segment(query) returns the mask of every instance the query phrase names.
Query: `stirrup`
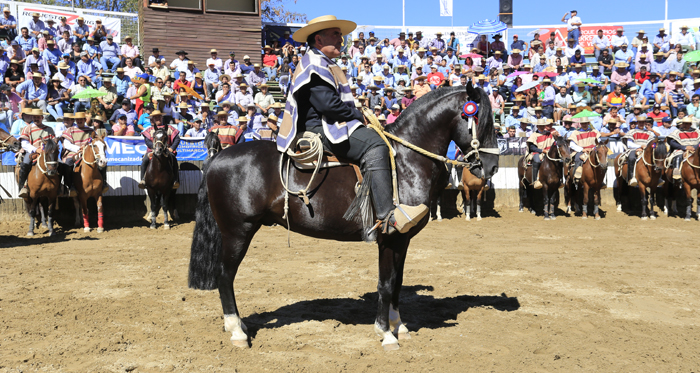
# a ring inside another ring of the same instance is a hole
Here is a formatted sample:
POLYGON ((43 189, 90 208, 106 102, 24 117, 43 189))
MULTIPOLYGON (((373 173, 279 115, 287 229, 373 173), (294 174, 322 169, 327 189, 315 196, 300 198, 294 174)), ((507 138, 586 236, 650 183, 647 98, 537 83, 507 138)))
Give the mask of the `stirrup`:
POLYGON ((22 187, 19 193, 18 197, 22 198, 26 198, 29 197, 29 191, 27 187, 25 186, 23 187, 22 187))
POLYGON ((145 180, 141 179, 143 180, 140 180, 138 184, 138 188, 142 189, 146 189, 145 180))
POLYGON ((173 184, 172 189, 177 189, 181 186, 180 185, 179 181, 175 181, 173 184))
POLYGON ((581 179, 582 175, 582 166, 579 166, 574 173, 574 178, 577 179, 581 179))
POLYGON ((109 190, 109 186, 107 184, 103 184, 102 194, 104 194, 108 192, 109 190))
POLYGON ((637 187, 638 185, 637 179, 634 176, 628 183, 629 186, 632 187, 637 187))
POLYGON ((370 233, 376 229, 381 228, 383 234, 390 235, 398 231, 400 233, 406 233, 421 221, 425 215, 429 212, 429 208, 423 204, 416 206, 410 206, 399 204, 385 220, 378 220, 374 227, 369 231, 370 233))
POLYGON ((68 197, 75 197, 77 196, 77 192, 74 186, 69 188, 68 197))
POLYGON ((536 180, 533 184, 533 188, 536 189, 541 189, 543 187, 542 183, 538 180, 536 180))
POLYGON ((681 169, 675 168, 673 170, 672 178, 675 180, 679 180, 681 179, 681 175, 680 170, 681 169))

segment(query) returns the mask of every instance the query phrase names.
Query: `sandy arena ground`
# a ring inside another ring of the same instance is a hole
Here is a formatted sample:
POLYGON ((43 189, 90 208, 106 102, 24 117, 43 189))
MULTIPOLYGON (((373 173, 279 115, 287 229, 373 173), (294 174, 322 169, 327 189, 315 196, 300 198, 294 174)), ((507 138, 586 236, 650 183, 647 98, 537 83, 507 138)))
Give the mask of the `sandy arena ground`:
POLYGON ((186 285, 192 222, 177 225, 169 231, 138 226, 111 230, 101 235, 72 230, 50 240, 43 233, 32 239, 25 238, 26 222, 0 222, 0 372, 31 371, 101 372, 149 372, 366 371, 455 372, 574 371, 697 372, 700 366, 700 276, 699 222, 663 217, 653 222, 613 212, 600 221, 561 217, 554 222, 544 222, 538 217, 501 208, 498 216, 470 222, 457 218, 432 223, 412 241, 407 259, 401 313, 414 338, 402 342, 400 351, 384 353, 372 328, 376 308, 377 246, 321 241, 292 234, 292 248, 286 247, 286 231, 280 227, 264 227, 256 236, 236 280, 238 306, 253 338, 250 350, 233 347, 224 331, 218 292, 191 291, 186 285))

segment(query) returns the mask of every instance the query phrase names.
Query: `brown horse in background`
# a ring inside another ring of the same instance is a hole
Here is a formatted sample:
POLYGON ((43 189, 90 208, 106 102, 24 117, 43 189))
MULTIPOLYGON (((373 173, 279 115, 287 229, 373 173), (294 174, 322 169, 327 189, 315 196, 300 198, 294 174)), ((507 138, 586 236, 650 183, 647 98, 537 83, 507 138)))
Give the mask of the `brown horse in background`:
MULTIPOLYGON (((581 165, 582 169, 582 175, 581 180, 577 183, 574 179, 572 174, 569 175, 566 185, 567 192, 567 212, 572 212, 572 201, 577 213, 581 209, 583 219, 587 219, 588 215, 587 211, 589 202, 592 196, 594 206, 593 213, 596 220, 600 220, 599 207, 601 202, 600 191, 605 181, 607 171, 608 159, 608 148, 605 144, 599 143, 590 152, 586 161, 581 165), (583 190, 583 202, 580 207, 578 203, 578 192, 581 187, 583 190)), ((573 166, 571 170, 573 173, 573 166)))
POLYGON ((19 140, 5 131, 0 128, 0 154, 6 151, 10 151, 16 153, 21 149, 21 144, 19 140))
POLYGON ((488 190, 487 179, 475 176, 468 168, 464 168, 462 172, 461 182, 463 189, 461 192, 463 196, 463 211, 465 215, 465 219, 470 222, 471 218, 471 212, 476 210, 476 220, 478 221, 482 220, 481 213, 482 202, 485 202, 485 192, 488 190))
MULTIPOLYGON (((556 220, 555 208, 559 200, 558 190, 562 184, 566 168, 571 162, 571 158, 570 149, 567 141, 560 136, 555 139, 555 142, 546 153, 541 154, 542 159, 539 171, 539 179, 542 184, 543 208, 544 220, 556 220)), ((530 204, 530 210, 534 213, 532 194, 527 192, 532 190, 531 185, 534 181, 535 175, 532 175, 532 165, 525 165, 525 155, 518 161, 518 171, 520 195, 520 200, 519 211, 522 211, 525 198, 529 198, 530 204), (529 173, 530 179, 527 178, 529 173)))
POLYGON ((98 220, 97 233, 104 232, 102 195, 104 183, 100 169, 107 166, 107 159, 105 153, 106 145, 102 137, 93 134, 92 139, 80 152, 80 163, 75 166, 72 173, 73 180, 77 195, 74 199, 74 203, 76 208, 76 226, 80 226, 80 216, 82 212, 84 232, 90 232, 89 213, 87 202, 90 198, 94 198, 97 206, 98 220))
POLYGON ((650 200, 650 207, 649 216, 652 220, 656 219, 655 204, 655 197, 657 188, 665 167, 664 162, 667 156, 667 149, 665 143, 657 139, 654 139, 649 142, 636 163, 635 168, 635 173, 638 184, 637 187, 641 196, 642 211, 641 220, 647 220, 647 201, 650 200), (650 190, 648 197, 647 195, 647 188, 650 190))
POLYGON ((166 129, 159 129, 154 132, 152 157, 145 172, 144 179, 149 198, 151 202, 151 229, 156 229, 156 219, 162 206, 164 217, 164 229, 170 229, 168 214, 176 191, 172 189, 175 178, 173 173, 174 169, 169 156, 169 151, 166 140, 168 135, 166 129))
POLYGON ((688 158, 683 160, 681 164, 681 169, 682 185, 687 201, 685 221, 691 221, 692 205, 693 201, 692 196, 692 189, 696 190, 697 194, 696 204, 697 208, 696 212, 698 221, 700 218, 700 152, 698 147, 696 147, 694 152, 688 158))
POLYGON ((47 202, 48 228, 50 237, 54 235, 53 224, 53 213, 61 185, 61 177, 58 171, 58 165, 59 149, 57 144, 53 139, 42 141, 42 148, 37 154, 36 161, 29 174, 27 181, 30 196, 24 199, 27 212, 30 217, 30 225, 27 236, 34 236, 34 229, 37 210, 37 206, 42 199, 47 202))

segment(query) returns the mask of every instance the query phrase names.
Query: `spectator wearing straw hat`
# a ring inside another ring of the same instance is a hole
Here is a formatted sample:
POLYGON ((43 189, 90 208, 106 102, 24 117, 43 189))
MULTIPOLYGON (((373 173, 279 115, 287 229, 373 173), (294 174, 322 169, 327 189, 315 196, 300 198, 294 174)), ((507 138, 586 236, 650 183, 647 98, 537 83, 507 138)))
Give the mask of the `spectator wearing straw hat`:
POLYGON ((46 84, 42 82, 44 77, 39 73, 32 73, 32 79, 28 79, 16 87, 16 92, 22 97, 21 106, 23 108, 32 106, 37 107, 46 112, 46 99, 48 92, 48 88, 46 84))
POLYGON ((85 43, 89 34, 90 30, 87 24, 85 24, 83 16, 76 19, 76 23, 73 27, 73 35, 76 39, 76 42, 81 45, 85 43))
POLYGON ((119 67, 124 67, 126 58, 131 58, 134 65, 142 69, 144 69, 140 56, 140 53, 137 45, 134 45, 133 42, 132 37, 128 35, 123 37, 124 42, 121 48, 121 54, 122 62, 119 67))
POLYGON ((630 72, 634 74, 635 70, 634 65, 634 59, 635 55, 632 51, 628 49, 628 45, 625 43, 620 46, 620 49, 615 52, 614 57, 615 63, 623 62, 628 65, 630 72))
POLYGON ((682 25, 679 33, 674 33, 674 36, 671 42, 672 49, 676 45, 680 45, 684 48, 690 50, 695 50, 696 41, 693 35, 687 31, 690 28, 686 25, 682 25))
POLYGON ((253 71, 250 71, 246 77, 247 84, 255 91, 257 91, 257 87, 267 82, 265 75, 261 70, 261 66, 258 62, 253 65, 253 71))
POLYGON ((653 42, 653 47, 654 45, 653 51, 655 54, 660 51, 665 53, 670 50, 670 43, 671 39, 669 35, 666 33, 666 29, 663 27, 659 29, 659 33, 654 37, 653 42))
POLYGON ((611 41, 612 51, 614 54, 620 48, 622 44, 629 44, 629 41, 626 35, 624 35, 624 27, 620 27, 616 29, 616 34, 611 37, 611 41))
POLYGON ((31 14, 32 18, 28 23, 28 26, 30 35, 36 39, 40 39, 42 31, 46 29, 46 26, 44 22, 40 20, 40 14, 36 12, 31 14))
POLYGON ((273 97, 271 93, 269 93, 269 86, 265 83, 259 86, 260 91, 254 96, 254 103, 256 107, 258 113, 263 114, 269 114, 273 112, 272 106, 275 102, 273 97))
POLYGON ((13 40, 17 35, 17 21, 15 17, 11 13, 9 7, 3 7, 3 15, 0 19, 0 36, 6 36, 9 40, 13 40))
POLYGON ((664 61, 665 54, 661 51, 654 53, 655 59, 651 63, 651 73, 655 73, 659 75, 659 80, 664 81, 670 71, 670 70, 665 60, 664 61))

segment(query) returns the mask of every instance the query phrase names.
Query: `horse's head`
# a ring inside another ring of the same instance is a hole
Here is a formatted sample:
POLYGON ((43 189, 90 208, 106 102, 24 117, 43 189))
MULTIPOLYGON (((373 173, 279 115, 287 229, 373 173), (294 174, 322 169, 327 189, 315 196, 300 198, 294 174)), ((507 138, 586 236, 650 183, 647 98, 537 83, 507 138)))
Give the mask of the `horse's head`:
POLYGON ((665 165, 664 167, 665 160, 667 156, 667 148, 665 143, 658 140, 659 139, 654 139, 647 144, 647 148, 651 148, 652 154, 653 166, 654 172, 663 172, 665 165))
POLYGON ((466 87, 466 96, 459 109, 459 122, 457 126, 452 139, 465 153, 465 161, 470 162, 474 165, 469 170, 476 176, 487 179, 491 178, 498 170, 498 165, 499 153, 496 135, 493 124, 493 117, 489 98, 482 88, 475 87, 469 82, 466 87), (471 121, 463 113, 462 109, 467 101, 472 101, 478 104, 478 111, 471 121))
POLYGON ((16 153, 21 149, 21 145, 20 141, 13 136, 1 129, 0 130, 0 152, 5 151, 10 151, 16 153))
POLYGON ((44 167, 46 171, 46 175, 50 177, 55 176, 58 172, 58 162, 59 148, 56 142, 52 138, 47 140, 43 140, 42 143, 43 151, 42 149, 44 167))
POLYGON ((221 145, 220 140, 216 132, 209 132, 205 138, 205 144, 207 148, 208 157, 211 158, 216 154, 222 149, 221 145))
POLYGON ((572 159, 569 144, 569 142, 565 140, 562 136, 558 136, 555 138, 557 153, 558 151, 558 157, 563 160, 564 164, 569 165, 572 159))
POLYGON ((168 139, 167 130, 164 128, 158 129, 154 132, 153 139, 153 151, 155 156, 161 156, 167 149, 167 137, 168 139))
POLYGON ((607 170, 608 158, 609 149, 607 146, 607 141, 599 142, 594 149, 594 154, 591 155, 595 157, 596 165, 605 170, 607 170))
POLYGON ((105 153, 106 145, 104 141, 103 137, 95 135, 93 136, 90 146, 94 155, 94 158, 99 168, 106 168, 108 161, 105 153))

